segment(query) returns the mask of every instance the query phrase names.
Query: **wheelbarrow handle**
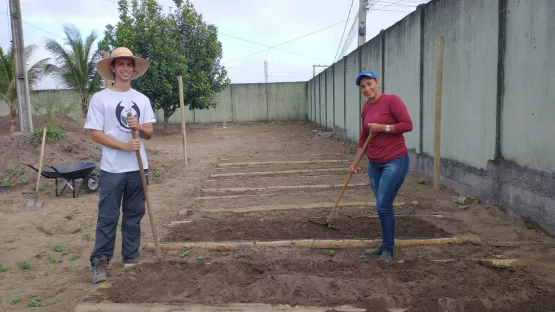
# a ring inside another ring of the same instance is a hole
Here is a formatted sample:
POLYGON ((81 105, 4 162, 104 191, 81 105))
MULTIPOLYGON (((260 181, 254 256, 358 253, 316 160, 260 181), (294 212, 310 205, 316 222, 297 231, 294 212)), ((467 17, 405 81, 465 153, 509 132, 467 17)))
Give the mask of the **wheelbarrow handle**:
POLYGON ((44 166, 47 167, 51 168, 52 169, 57 173, 61 175, 61 173, 52 165, 48 163, 44 163, 44 166))
MULTIPOLYGON (((20 161, 21 164, 27 166, 31 168, 37 172, 38 172, 38 169, 35 167, 34 166, 22 161, 20 161)), ((61 175, 59 171, 53 166, 50 164, 46 163, 42 164, 46 167, 52 168, 54 171, 61 175)), ((43 177, 50 178, 42 172, 41 171, 41 174, 43 177)))

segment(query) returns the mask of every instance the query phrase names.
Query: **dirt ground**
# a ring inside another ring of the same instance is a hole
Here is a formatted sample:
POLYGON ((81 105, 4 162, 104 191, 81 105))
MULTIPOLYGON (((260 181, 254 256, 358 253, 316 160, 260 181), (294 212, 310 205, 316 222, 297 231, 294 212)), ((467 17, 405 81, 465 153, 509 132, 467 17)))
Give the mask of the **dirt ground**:
MULTIPOLYGON (((41 193, 44 205, 40 211, 23 210, 24 203, 31 199, 35 172, 26 167, 23 173, 29 175, 29 183, 0 189, 0 267, 0 311, 32 311, 37 309, 25 306, 40 297, 41 311, 71 311, 81 302, 152 303, 201 303, 205 304, 238 303, 274 303, 331 307, 347 304, 375 311, 397 308, 414 311, 555 311, 555 245, 529 245, 498 247, 481 244, 446 245, 397 248, 395 262, 379 263, 362 255, 362 248, 335 249, 242 247, 233 251, 217 252, 197 248, 164 253, 164 262, 139 265, 123 271, 121 263, 121 240, 118 232, 115 254, 109 272, 110 289, 99 294, 90 282, 89 255, 94 243, 98 193, 55 197, 52 184, 45 183, 41 193), (518 258, 516 267, 500 268, 480 263, 476 259, 505 259, 518 258)), ((311 224, 308 219, 324 221, 330 208, 287 207, 280 210, 245 212, 224 211, 239 208, 257 208, 280 205, 333 204, 348 172, 288 172, 262 176, 255 172, 302 170, 328 168, 346 168, 354 159, 353 147, 339 140, 318 137, 316 126, 302 123, 274 123, 243 125, 228 124, 226 128, 219 124, 189 126, 187 131, 189 167, 183 165, 180 127, 175 125, 167 136, 158 128, 153 139, 146 143, 151 167, 151 183, 149 190, 152 207, 162 242, 227 241, 337 238, 372 239, 381 235, 374 205, 356 204, 352 207, 340 207, 334 219, 335 231, 311 224), (229 163, 263 161, 296 161, 300 160, 347 160, 342 162, 245 166, 229 166, 229 163), (211 176, 211 174, 252 173, 238 176, 211 176), (168 226, 173 221, 192 221, 178 226, 168 226), (188 208, 189 214, 178 214, 188 208)), ((554 243, 550 237, 493 207, 481 204, 464 206, 453 202, 454 192, 446 189, 434 191, 428 179, 409 173, 396 202, 396 232, 399 238, 451 237, 471 233, 479 235, 484 242, 533 242, 554 243)), ((92 161, 101 154, 81 131, 68 133, 67 140, 47 146, 49 161, 92 161), (62 147, 72 141, 72 150, 62 147)), ((16 165, 20 158, 35 164, 39 161, 37 148, 29 148, 22 140, 1 134, 3 171, 16 165)), ((364 164, 364 171, 354 177, 341 202, 374 202, 364 164)), ((142 246, 153 242, 148 213, 142 223, 142 246)), ((154 254, 143 247, 142 254, 146 261, 154 261, 154 254)))

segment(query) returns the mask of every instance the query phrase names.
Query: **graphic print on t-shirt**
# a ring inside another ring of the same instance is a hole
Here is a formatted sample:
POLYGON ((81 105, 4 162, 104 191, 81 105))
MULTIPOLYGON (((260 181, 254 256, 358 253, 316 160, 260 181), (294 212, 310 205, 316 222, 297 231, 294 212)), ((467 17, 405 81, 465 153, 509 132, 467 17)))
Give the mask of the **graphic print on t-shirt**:
POLYGON ((125 107, 122 105, 122 101, 119 101, 119 102, 116 107, 115 113, 116 115, 116 119, 118 120, 119 124, 120 125, 116 127, 121 131, 126 133, 130 133, 127 121, 127 116, 129 112, 138 120, 140 120, 140 110, 138 106, 135 102, 131 101, 129 101, 133 104, 129 107, 125 107))

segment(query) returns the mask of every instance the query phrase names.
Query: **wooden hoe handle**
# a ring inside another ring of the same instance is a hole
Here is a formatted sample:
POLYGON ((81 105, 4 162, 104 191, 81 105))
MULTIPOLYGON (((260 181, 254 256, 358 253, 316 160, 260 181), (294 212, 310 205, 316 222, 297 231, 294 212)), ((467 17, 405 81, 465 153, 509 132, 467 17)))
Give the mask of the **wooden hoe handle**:
MULTIPOLYGON (((153 213, 151 209, 150 200, 148 190, 148 184, 147 186, 144 170, 142 159, 140 152, 140 150, 136 151, 135 150, 142 180, 143 192, 144 190, 146 204, 150 222, 152 229, 155 247, 155 254, 157 258, 161 258, 161 250, 159 241, 158 234, 153 213)), ((135 130, 131 130, 132 138, 137 140, 137 134, 135 130)), ((127 117, 133 116, 130 112, 127 115, 127 117)))
MULTIPOLYGON (((331 220, 338 205, 354 173, 350 172, 336 201, 335 204, 327 218, 326 224, 327 223, 330 228, 331 226, 331 220)), ((356 169, 358 167, 361 160, 363 156, 364 155, 372 135, 371 130, 370 132, 361 151, 360 155, 357 155, 357 157, 353 167, 356 169)))

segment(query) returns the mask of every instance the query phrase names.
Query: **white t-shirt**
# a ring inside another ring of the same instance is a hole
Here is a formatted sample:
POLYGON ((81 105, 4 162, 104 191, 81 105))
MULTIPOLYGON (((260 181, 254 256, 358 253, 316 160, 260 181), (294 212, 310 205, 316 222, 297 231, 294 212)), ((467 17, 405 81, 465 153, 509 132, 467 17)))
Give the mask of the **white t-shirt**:
MULTIPOLYGON (((131 112, 133 116, 137 118, 140 124, 147 123, 154 123, 156 120, 150 101, 145 95, 133 89, 125 92, 116 92, 108 88, 94 94, 91 99, 84 128, 102 131, 109 136, 121 142, 126 143, 130 142, 132 138, 131 132, 127 125, 126 117, 128 112, 131 112)), ((138 171, 139 169, 135 152, 129 152, 105 146, 103 145, 100 169, 112 173, 118 173, 134 171, 138 171)), ((144 169, 148 169, 148 162, 142 139, 137 135, 141 143, 141 147, 140 151, 144 169)))

